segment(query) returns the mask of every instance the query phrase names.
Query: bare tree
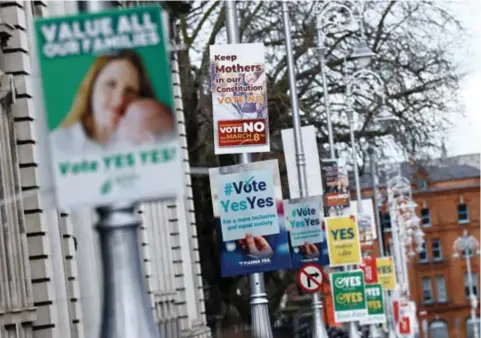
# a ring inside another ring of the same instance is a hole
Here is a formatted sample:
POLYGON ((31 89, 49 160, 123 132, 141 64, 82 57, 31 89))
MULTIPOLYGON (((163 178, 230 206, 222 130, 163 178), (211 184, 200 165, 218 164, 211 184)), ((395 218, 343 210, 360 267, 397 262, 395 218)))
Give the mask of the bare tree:
MULTIPOLYGON (((398 118, 398 122, 385 126, 377 126, 373 121, 382 106, 381 95, 368 83, 355 93, 354 107, 356 112, 359 161, 362 169, 368 141, 375 144, 384 156, 388 148, 420 156, 440 148, 440 137, 447 126, 447 114, 458 110, 457 99, 459 75, 450 51, 457 50, 456 37, 461 35, 463 30, 458 20, 442 7, 442 2, 424 1, 391 1, 365 1, 364 8, 364 28, 368 45, 378 55, 369 67, 381 76, 386 84, 382 89, 386 99, 386 109, 398 118)), ((225 43, 225 22, 222 1, 194 2, 190 12, 179 19, 179 39, 190 47, 180 53, 182 92, 185 107, 191 166, 215 166, 235 163, 235 156, 215 156, 213 150, 212 107, 209 83, 209 44, 225 43)), ((239 7, 241 42, 262 42, 267 46, 269 112, 272 153, 257 155, 259 159, 280 158, 281 174, 284 174, 280 136, 280 130, 291 127, 291 118, 285 40, 281 17, 280 2, 240 2, 239 7)), ((290 11, 297 79, 297 87, 303 123, 314 125, 317 129, 321 157, 327 157, 327 127, 320 71, 320 61, 316 53, 316 25, 315 2, 295 2, 290 11)), ((193 181, 204 276, 217 293, 217 301, 234 304, 243 319, 249 320, 248 293, 245 289, 245 278, 220 279, 219 262, 216 242, 218 238, 214 230, 208 179, 196 177, 193 181)), ((357 31, 345 31, 326 35, 328 66, 327 74, 336 144, 342 152, 349 142, 349 127, 345 115, 345 77, 358 69, 349 57, 352 48, 358 44, 361 38, 357 31)), ((283 287, 292 281, 290 273, 282 277, 276 273, 270 273, 266 282, 278 287, 268 288, 273 312, 283 294, 283 287)))

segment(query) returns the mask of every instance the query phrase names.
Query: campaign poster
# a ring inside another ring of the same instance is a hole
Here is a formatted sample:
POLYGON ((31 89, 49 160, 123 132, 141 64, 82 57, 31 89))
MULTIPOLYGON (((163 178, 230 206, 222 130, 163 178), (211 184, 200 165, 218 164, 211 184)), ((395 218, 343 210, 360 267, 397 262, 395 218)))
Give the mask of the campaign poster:
POLYGON ((333 302, 335 322, 339 323, 363 320, 367 318, 368 312, 365 292, 365 288, 363 272, 360 270, 351 270, 353 271, 339 272, 334 272, 330 274, 330 283, 333 302))
POLYGON ((261 43, 245 43, 243 44, 210 45, 210 69, 213 110, 214 148, 216 154, 230 154, 260 152, 270 152, 269 132, 265 54, 265 46, 261 43))
POLYGON ((371 256, 366 256, 362 258, 362 261, 359 267, 364 273, 365 279, 365 283, 367 284, 371 284, 378 283, 378 275, 376 262, 377 262, 375 257, 371 256))
POLYGON ((349 207, 350 203, 349 187, 349 183, 347 171, 340 167, 337 160, 321 160, 321 175, 323 184, 324 204, 325 214, 330 216, 342 214, 342 212, 333 212, 339 210, 343 211, 344 209, 349 207))
POLYGON ((351 200, 350 208, 345 209, 345 213, 344 214, 348 213, 353 214, 357 214, 358 218, 358 222, 360 241, 367 244, 372 243, 377 237, 376 225, 375 220, 375 211, 372 198, 362 199, 362 212, 358 214, 357 207, 357 200, 351 200))
POLYGON ((284 213, 291 246, 291 254, 292 268, 297 269, 308 263, 314 263, 325 266, 329 264, 326 236, 323 221, 322 196, 312 196, 307 198, 284 200, 284 213))
POLYGON ((134 8, 71 16, 40 19, 35 20, 35 33, 43 92, 53 176, 55 184, 57 204, 63 209, 84 205, 92 206, 109 204, 114 202, 176 197, 184 182, 171 79, 170 58, 168 53, 169 37, 163 26, 168 25, 159 6, 143 6, 134 8))
POLYGON ((383 289, 391 291, 396 289, 396 277, 395 270, 394 261, 392 257, 381 257, 376 259, 377 270, 378 274, 378 280, 382 285, 383 289))
POLYGON ((365 287, 365 291, 368 313, 367 318, 360 322, 361 325, 378 324, 382 324, 386 323, 386 317, 384 309, 383 290, 381 284, 366 284, 365 287))
POLYGON ((342 216, 328 217, 325 219, 330 266, 333 267, 351 265, 356 265, 361 263, 361 253, 356 216, 351 215, 349 216, 342 216))
POLYGON ((223 277, 241 275, 283 269, 289 269, 291 266, 288 236, 284 219, 282 193, 277 159, 267 161, 214 168, 209 170, 211 193, 216 227, 220 245, 221 257, 221 273, 223 277))

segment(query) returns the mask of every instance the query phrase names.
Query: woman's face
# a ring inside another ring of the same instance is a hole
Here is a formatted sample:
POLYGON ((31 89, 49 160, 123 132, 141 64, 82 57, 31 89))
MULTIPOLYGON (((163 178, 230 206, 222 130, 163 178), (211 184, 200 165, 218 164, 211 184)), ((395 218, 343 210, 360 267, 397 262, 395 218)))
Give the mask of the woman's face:
POLYGON ((92 107, 94 120, 96 126, 105 131, 112 133, 125 112, 127 106, 138 97, 140 89, 140 77, 135 67, 128 60, 115 60, 110 62, 102 69, 97 78, 93 87, 92 98, 92 107))

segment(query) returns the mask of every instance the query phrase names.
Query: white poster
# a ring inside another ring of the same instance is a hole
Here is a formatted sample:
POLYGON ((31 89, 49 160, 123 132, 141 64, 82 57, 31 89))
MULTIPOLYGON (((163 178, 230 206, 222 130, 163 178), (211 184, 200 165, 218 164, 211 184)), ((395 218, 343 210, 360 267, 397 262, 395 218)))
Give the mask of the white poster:
POLYGON ((357 200, 351 200, 350 209, 346 209, 346 214, 355 214, 359 216, 358 217, 359 235, 360 240, 362 243, 371 242, 377 238, 376 223, 375 218, 374 207, 373 202, 371 198, 367 198, 362 200, 362 213, 358 214, 357 209, 357 200))
POLYGON ((210 64, 211 86, 213 105, 213 123, 215 154, 232 154, 270 151, 268 113, 265 60, 265 46, 261 43, 253 43, 249 44, 234 44, 210 45, 210 64))
MULTIPOLYGON (((307 178, 308 192, 308 196, 322 196, 323 194, 320 163, 317 144, 316 134, 314 126, 305 126, 301 128, 301 130, 305 160, 307 178)), ((290 199, 300 198, 299 184, 298 177, 298 172, 296 163, 295 146, 293 129, 284 129, 282 132, 282 140, 287 172, 289 187, 290 199)))

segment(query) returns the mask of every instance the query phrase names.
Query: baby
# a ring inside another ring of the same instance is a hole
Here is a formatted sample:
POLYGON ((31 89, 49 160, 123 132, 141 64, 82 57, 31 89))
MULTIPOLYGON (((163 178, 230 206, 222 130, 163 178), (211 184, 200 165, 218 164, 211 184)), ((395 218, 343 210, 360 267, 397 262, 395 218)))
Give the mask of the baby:
POLYGON ((170 108, 152 99, 140 99, 130 104, 127 108, 125 114, 119 122, 116 133, 114 137, 114 143, 127 143, 136 145, 153 142, 158 139, 166 136, 170 136, 174 131, 174 120, 172 112, 170 108))

